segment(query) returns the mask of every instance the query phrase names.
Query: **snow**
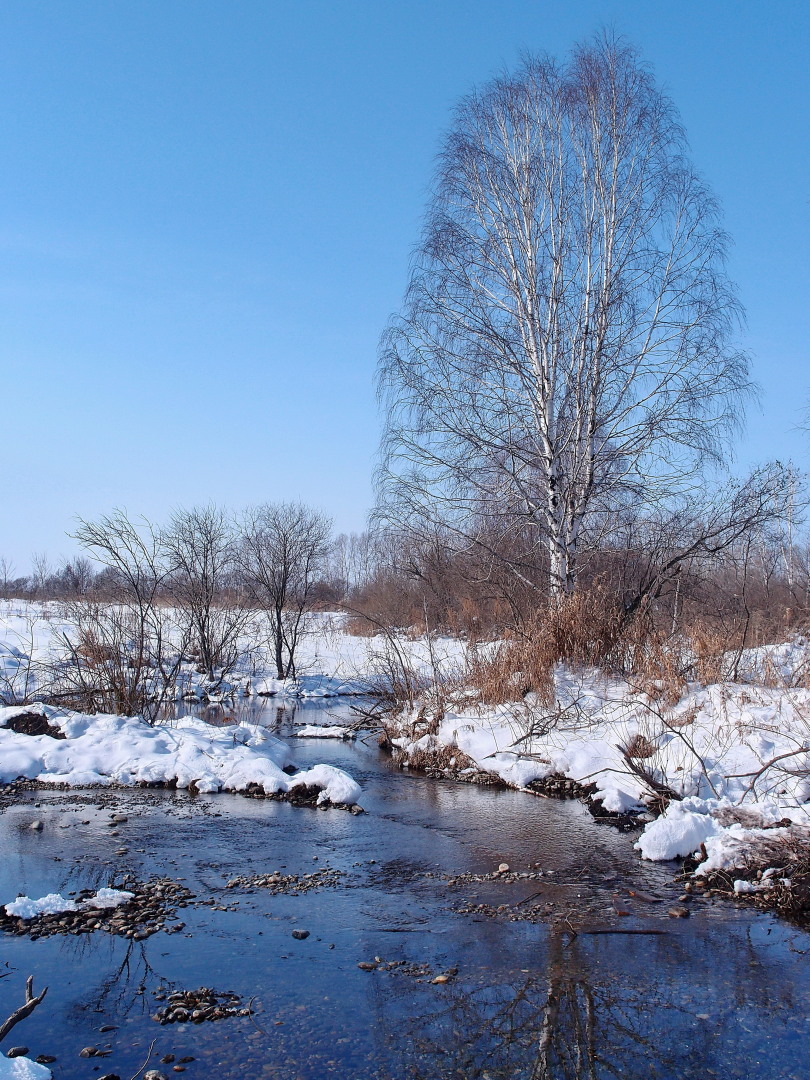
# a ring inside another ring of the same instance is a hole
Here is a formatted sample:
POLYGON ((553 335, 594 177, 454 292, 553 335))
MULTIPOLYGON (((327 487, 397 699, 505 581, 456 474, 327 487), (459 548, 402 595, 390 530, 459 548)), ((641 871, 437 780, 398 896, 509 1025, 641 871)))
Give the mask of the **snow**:
POLYGON ((305 771, 300 772, 289 778, 289 791, 299 786, 317 786, 323 788, 318 797, 318 804, 328 801, 333 803, 351 805, 356 804, 361 794, 361 788, 349 775, 339 768, 326 764, 318 764, 305 771))
MULTIPOLYGON (((308 612, 296 655, 296 678, 279 679, 267 644, 269 631, 266 616, 257 612, 238 643, 240 655, 236 666, 212 683, 190 662, 183 662, 169 695, 175 701, 229 701, 232 697, 277 696, 311 701, 364 693, 385 669, 385 638, 372 636, 356 636, 344 632, 347 615, 337 612, 308 612)), ((13 704, 48 696, 47 692, 58 685, 59 673, 67 658, 66 641, 75 639, 75 629, 58 602, 43 603, 15 600, 0 600, 0 703, 13 704)), ((434 664, 451 665, 463 658, 464 642, 446 636, 430 642, 403 634, 397 636, 397 647, 413 666, 420 678, 428 679, 434 664)), ((175 618, 171 609, 166 609, 169 637, 175 618)))
POLYGON ((19 897, 14 901, 5 905, 5 910, 8 915, 15 916, 25 919, 29 919, 48 914, 57 914, 67 911, 76 911, 79 907, 73 900, 64 898, 59 893, 51 893, 39 899, 33 900, 26 896, 19 897))
POLYGON ((296 738, 308 738, 345 739, 350 737, 352 733, 350 728, 346 726, 336 725, 306 725, 295 732, 296 738))
POLYGON ((85 902, 85 906, 93 908, 105 910, 114 908, 124 903, 133 898, 134 894, 124 890, 118 890, 110 888, 102 888, 97 891, 95 896, 88 898, 85 902))
POLYGON ((0 1055, 0 1080, 51 1080, 52 1072, 46 1066, 39 1064, 24 1056, 11 1058, 0 1055))
POLYGON ((654 861, 665 861, 687 856, 695 852, 712 837, 717 835, 721 828, 709 813, 707 806, 697 806, 702 801, 690 799, 683 802, 672 802, 665 813, 647 825, 641 837, 634 846, 639 850, 643 858, 654 861))
POLYGON ((260 785, 267 794, 287 792, 302 784, 323 784, 322 800, 337 803, 356 802, 361 790, 347 774, 329 766, 319 766, 291 776, 282 770, 292 764, 289 746, 258 726, 244 724, 218 729, 194 717, 182 717, 172 725, 150 726, 139 718, 50 711, 49 718, 67 737, 63 740, 18 734, 4 727, 8 710, 0 710, 0 781, 8 782, 20 777, 69 786, 122 785, 172 783, 183 790, 193 784, 199 792, 243 791, 250 785, 260 785))
POLYGON ((809 651, 803 644, 745 653, 744 660, 751 679, 764 669, 772 673, 777 662, 789 685, 759 685, 754 681, 708 685, 690 684, 680 701, 669 707, 626 683, 593 669, 575 669, 559 664, 554 674, 554 705, 546 706, 533 694, 518 702, 494 706, 480 706, 469 689, 452 697, 432 730, 416 709, 400 714, 392 743, 408 756, 416 750, 460 749, 480 769, 494 773, 510 786, 523 789, 533 780, 558 774, 593 788, 592 797, 613 813, 647 809, 656 792, 644 775, 676 793, 663 816, 647 824, 636 846, 645 859, 666 860, 693 854, 704 844, 708 855, 704 870, 742 866, 746 853, 765 836, 778 840, 779 829, 762 830, 786 817, 801 828, 810 826, 810 690, 793 685, 809 651), (625 756, 641 744, 644 756, 625 756), (782 754, 782 762, 768 765, 782 754))
POLYGON ((112 909, 128 901, 135 895, 131 892, 109 888, 102 888, 85 901, 78 903, 57 893, 52 893, 36 900, 23 896, 4 906, 7 915, 20 917, 25 920, 48 914, 57 914, 68 911, 77 911, 85 908, 112 909))

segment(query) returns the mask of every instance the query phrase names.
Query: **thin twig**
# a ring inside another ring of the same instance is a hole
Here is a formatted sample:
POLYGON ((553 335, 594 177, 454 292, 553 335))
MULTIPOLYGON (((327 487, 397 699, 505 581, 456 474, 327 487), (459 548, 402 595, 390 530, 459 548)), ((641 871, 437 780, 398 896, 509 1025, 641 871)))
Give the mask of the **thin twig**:
POLYGON ((150 1044, 146 1059, 142 1065, 130 1079, 131 1080, 137 1080, 137 1077, 141 1074, 148 1064, 155 1044, 158 1038, 154 1038, 150 1044))

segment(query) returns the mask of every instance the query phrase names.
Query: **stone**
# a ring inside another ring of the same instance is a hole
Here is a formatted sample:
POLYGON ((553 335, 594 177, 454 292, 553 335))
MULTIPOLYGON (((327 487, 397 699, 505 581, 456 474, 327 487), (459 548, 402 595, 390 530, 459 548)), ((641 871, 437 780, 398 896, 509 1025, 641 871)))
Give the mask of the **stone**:
POLYGON ((498 869, 498 873, 508 873, 510 868, 508 863, 502 862, 504 863, 499 864, 498 869))
POLYGON ((670 917, 681 918, 685 918, 689 916, 690 912, 687 907, 679 906, 675 906, 669 909, 668 914, 670 917))
POLYGON ((24 1056, 28 1053, 29 1049, 27 1046, 16 1046, 8 1050, 6 1054, 7 1058, 12 1058, 24 1056))
POLYGON ((98 1048, 89 1046, 83 1048, 80 1052, 79 1056, 82 1058, 90 1058, 94 1057, 99 1053, 98 1048))
POLYGON ((144 1080, 169 1080, 164 1073, 157 1070, 149 1070, 143 1074, 144 1080))
POLYGON ((40 820, 35 820, 30 824, 30 829, 36 831, 42 831, 44 828, 44 823, 40 820))
POLYGON ((304 940, 310 936, 310 931, 301 929, 294 929, 292 932, 292 938, 299 940, 304 940))

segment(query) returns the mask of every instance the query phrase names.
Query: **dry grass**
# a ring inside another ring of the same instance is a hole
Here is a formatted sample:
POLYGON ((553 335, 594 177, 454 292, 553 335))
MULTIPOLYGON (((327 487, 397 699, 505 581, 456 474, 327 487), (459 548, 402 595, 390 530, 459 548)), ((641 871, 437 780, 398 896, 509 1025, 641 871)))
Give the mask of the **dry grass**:
POLYGON ((597 583, 540 610, 502 643, 486 652, 472 649, 466 676, 467 683, 478 689, 482 704, 495 704, 517 700, 532 691, 546 704, 552 703, 554 695, 553 673, 555 665, 560 661, 588 666, 615 667, 622 660, 626 625, 615 599, 604 587, 597 583))
POLYGON ((774 868, 772 887, 739 897, 745 901, 770 910, 775 910, 805 926, 810 922, 810 831, 793 827, 787 833, 772 840, 763 838, 744 852, 739 866, 732 871, 716 871, 706 876, 706 882, 713 889, 734 895, 733 883, 736 878, 755 882, 763 879, 764 872, 769 868, 774 868))
POLYGON ((403 750, 395 748, 393 754, 394 759, 398 764, 405 765, 416 771, 427 772, 433 771, 456 772, 469 768, 477 768, 474 761, 458 748, 451 746, 438 744, 428 747, 418 747, 407 752, 403 750))

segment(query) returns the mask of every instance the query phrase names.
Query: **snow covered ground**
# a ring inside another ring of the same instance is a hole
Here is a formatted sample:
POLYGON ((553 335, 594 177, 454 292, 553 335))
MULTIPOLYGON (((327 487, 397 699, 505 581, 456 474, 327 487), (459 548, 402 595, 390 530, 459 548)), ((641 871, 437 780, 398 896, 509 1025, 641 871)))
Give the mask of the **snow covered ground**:
MULTIPOLYGON (((386 666, 385 645, 380 638, 347 634, 343 628, 347 617, 341 613, 319 612, 310 614, 296 654, 297 679, 278 679, 267 646, 268 631, 258 614, 239 641, 239 661, 215 687, 190 662, 182 664, 169 694, 175 700, 220 700, 231 695, 321 698, 363 693, 386 666)), ((59 678, 60 668, 68 662, 65 642, 75 637, 75 628, 59 603, 38 603, 16 600, 0 600, 0 703, 7 705, 35 699, 38 694, 45 695, 59 678)), ((441 638, 430 643, 403 637, 396 644, 418 674, 429 677, 434 662, 444 668, 463 661, 464 644, 453 638, 441 638)))
MULTIPOLYGON (((636 847, 646 859, 665 860, 688 855, 706 845, 705 870, 734 867, 764 835, 771 842, 790 830, 810 828, 810 691, 795 687, 767 687, 753 682, 692 685, 677 704, 670 707, 594 670, 573 671, 559 664, 555 674, 556 703, 551 709, 531 697, 519 703, 486 707, 469 700, 447 705, 438 725, 416 711, 400 715, 392 742, 406 758, 429 759, 431 754, 452 767, 470 758, 469 771, 490 771, 512 787, 524 788, 533 781, 560 774, 594 790, 592 795, 610 812, 646 811, 664 790, 675 794, 662 816, 648 823, 636 847)), ((786 665, 789 648, 780 650, 786 665)))

